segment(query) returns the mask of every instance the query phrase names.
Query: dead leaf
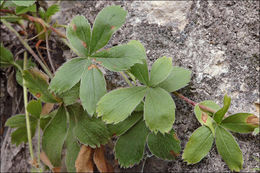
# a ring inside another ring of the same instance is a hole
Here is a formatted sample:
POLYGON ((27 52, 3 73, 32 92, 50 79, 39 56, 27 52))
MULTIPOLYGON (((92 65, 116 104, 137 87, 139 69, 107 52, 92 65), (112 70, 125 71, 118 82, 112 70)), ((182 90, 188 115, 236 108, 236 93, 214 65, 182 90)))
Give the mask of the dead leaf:
POLYGON ((13 97, 15 92, 16 92, 16 82, 14 72, 13 70, 8 76, 7 85, 7 91, 10 96, 13 97))
POLYGON ((255 125, 259 125, 259 118, 257 116, 253 115, 251 116, 249 116, 246 121, 248 124, 255 125))
POLYGON ((255 104, 256 109, 259 114, 260 112, 260 103, 255 102, 254 104, 255 104))
POLYGON ((112 166, 112 165, 109 164, 106 159, 104 153, 104 148, 102 145, 100 148, 96 148, 95 150, 93 159, 95 164, 96 164, 96 166, 100 173, 101 171, 101 173, 108 172, 114 172, 114 170, 112 166))
POLYGON ((82 145, 79 153, 75 162, 76 173, 77 172, 93 172, 94 170, 93 158, 92 160, 94 150, 90 147, 88 146, 82 145))
POLYGON ((52 170, 52 172, 56 173, 60 173, 61 172, 61 168, 59 167, 54 167, 52 170))
POLYGON ((40 154, 40 158, 42 162, 46 165, 52 170, 54 167, 50 161, 45 153, 46 152, 41 152, 40 154))
POLYGON ((46 103, 46 105, 45 103, 42 109, 41 114, 42 115, 44 115, 49 114, 52 109, 53 109, 54 105, 53 103, 46 103))

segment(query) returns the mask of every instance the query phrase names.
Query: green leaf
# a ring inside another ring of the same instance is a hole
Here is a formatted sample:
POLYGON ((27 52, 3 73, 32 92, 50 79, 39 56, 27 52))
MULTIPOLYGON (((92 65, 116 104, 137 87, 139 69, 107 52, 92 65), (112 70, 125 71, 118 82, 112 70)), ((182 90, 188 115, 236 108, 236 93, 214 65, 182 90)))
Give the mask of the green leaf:
POLYGON ((80 83, 78 83, 75 85, 69 90, 59 95, 63 100, 63 102, 66 106, 71 105, 77 102, 77 99, 79 99, 79 93, 80 83))
POLYGON ((107 123, 117 123, 122 121, 126 119, 132 112, 136 107, 142 100, 143 99, 146 92, 146 87, 144 87, 138 86, 140 87, 124 88, 114 90, 108 93, 102 97, 98 103, 97 108, 97 110, 98 116, 102 116, 102 120, 103 120, 107 123))
POLYGON ((57 114, 54 117, 45 129, 43 134, 42 141, 42 147, 47 156, 55 168, 61 165, 61 155, 64 142, 66 138, 67 132, 67 113, 64 107, 62 105, 58 110, 57 114))
POLYGON ((128 118, 123 121, 116 124, 108 124, 108 128, 111 134, 111 135, 115 135, 120 136, 123 134, 138 122, 142 117, 143 113, 141 112, 133 112, 128 118))
POLYGON ((110 6, 105 8, 97 15, 97 16, 95 20, 92 32, 91 43, 90 50, 90 54, 92 54, 106 45, 110 39, 113 33, 117 30, 124 24, 127 13, 124 9, 119 6, 110 6))
POLYGON ((142 160, 144 152, 146 141, 147 136, 149 132, 149 131, 146 127, 144 121, 141 120, 134 126, 124 134, 119 137, 115 145, 115 156, 119 163, 122 168, 131 167, 135 164, 137 164, 142 160))
POLYGON ((80 56, 84 57, 88 57, 89 53, 89 48, 91 36, 91 29, 90 25, 88 21, 84 16, 80 16, 78 15, 73 18, 69 26, 68 28, 67 26, 67 37, 69 41, 73 48, 75 48, 80 54, 80 56))
POLYGON ((27 111, 36 118, 40 118, 40 116, 42 109, 42 104, 40 100, 32 100, 28 103, 27 107, 27 111))
POLYGON ((133 65, 130 69, 130 72, 142 83, 146 85, 148 85, 149 81, 149 76, 147 64, 146 60, 147 56, 146 58, 146 52, 144 47, 139 41, 133 40, 128 43, 128 44, 132 44, 136 46, 140 51, 140 59, 142 59, 143 64, 137 64, 133 65), (142 57, 141 55, 142 53, 142 57))
MULTIPOLYGON (((17 83, 21 86, 23 86, 23 79, 21 71, 16 67, 16 79, 17 83)), ((27 67, 28 69, 36 67, 36 64, 35 63, 30 60, 32 59, 28 59, 27 62, 27 67)), ((23 60, 17 60, 15 61, 17 65, 21 67, 22 70, 23 68, 23 60)))
POLYGON ((67 137, 65 142, 66 148, 66 157, 65 161, 67 170, 69 172, 76 172, 75 163, 76 160, 79 152, 80 150, 80 145, 79 145, 75 136, 73 132, 76 125, 76 121, 75 120, 77 112, 77 108, 75 108, 75 106, 71 105, 73 106, 68 107, 69 117, 69 127, 67 137))
POLYGON ((112 48, 101 51, 91 56, 92 58, 96 58, 96 60, 102 64, 105 67, 111 71, 121 71, 129 69, 132 66, 137 63, 142 63, 143 61, 142 59, 143 55, 142 51, 135 45, 132 43, 127 43, 129 44, 125 44, 118 46, 112 47, 112 48))
POLYGON ((102 72, 94 66, 93 68, 89 69, 86 70, 83 74, 81 79, 80 92, 80 98, 83 108, 92 116, 96 111, 96 105, 97 103, 104 94, 105 96, 106 90, 106 82, 105 80, 102 72))
POLYGON ((45 74, 38 70, 39 69, 34 68, 34 69, 23 70, 23 77, 25 80, 25 85, 33 95, 39 99, 44 102, 55 103, 58 101, 55 97, 48 89, 49 84, 48 83, 48 78, 45 74))
POLYGON ((157 133, 157 134, 150 133, 148 137, 148 146, 150 151, 156 156, 165 160, 175 160, 176 157, 180 155, 181 148, 180 144, 180 140, 177 137, 174 131, 175 130, 171 130, 169 134, 162 135, 161 133, 157 133))
MULTIPOLYGON (((46 128, 51 121, 53 116, 52 114, 48 114, 48 115, 41 116, 40 123, 40 127, 43 131, 45 128, 45 126, 46 128)), ((56 115, 57 111, 58 110, 52 111, 55 112, 54 117, 56 115)))
POLYGON ((217 126, 216 131, 216 144, 218 152, 226 163, 231 171, 234 171, 239 172, 241 168, 242 170, 243 164, 243 158, 242 153, 236 141, 232 135, 222 127, 221 126, 217 126))
POLYGON ((24 114, 17 114, 19 115, 15 115, 9 118, 8 119, 5 124, 5 126, 8 126, 12 128, 25 127, 26 127, 26 123, 25 116, 24 114))
MULTIPOLYGON (((16 146, 17 146, 24 142, 25 143, 27 143, 28 142, 27 131, 26 127, 22 127, 18 128, 14 131, 12 132, 11 137, 11 142, 12 144, 16 144, 16 146)), ((32 139, 35 134, 37 123, 30 122, 31 132, 31 138, 32 136, 32 139)))
POLYGON ((36 12, 36 4, 34 4, 30 6, 20 6, 16 7, 16 15, 20 15, 28 12, 36 12))
POLYGON ((11 65, 14 63, 13 57, 12 53, 1 44, 0 47, 0 66, 1 68, 10 66, 11 65))
POLYGON ((259 135, 259 127, 257 128, 255 128, 253 132, 253 134, 255 137, 258 133, 259 135))
POLYGON ((35 2, 35 0, 12 0, 12 2, 18 6, 26 6, 27 7, 33 5, 35 2))
POLYGON ((145 101, 144 108, 144 119, 146 123, 150 130, 156 133, 159 131, 164 134, 170 131, 175 120, 175 104, 171 96, 168 92, 161 88, 157 87, 158 88, 150 88, 148 89, 145 101))
MULTIPOLYGON (((194 112, 198 121, 199 121, 201 125, 204 125, 210 128, 214 136, 215 136, 215 122, 211 116, 211 114, 210 113, 206 111, 201 109, 198 104, 194 107, 194 112)), ((200 102, 199 104, 207 107, 215 111, 216 111, 221 108, 214 102, 209 100, 205 100, 207 101, 200 102)))
POLYGON ((257 118, 256 116, 250 113, 239 113, 231 115, 226 118, 221 122, 221 126, 225 128, 234 132, 243 133, 248 133, 253 132, 256 127, 258 127, 258 125, 256 124, 252 124, 251 121, 252 119, 257 118))
POLYGON ((98 147, 100 147, 101 144, 106 144, 108 141, 110 137, 110 135, 105 123, 99 119, 95 117, 90 117, 85 111, 81 110, 79 114, 78 112, 77 124, 74 130, 74 134, 80 142, 84 144, 84 145, 88 145, 93 148, 98 147))
POLYGON ((161 83, 158 85, 162 88, 169 92, 172 92, 180 89, 184 87, 190 82, 191 76, 191 71, 184 68, 175 66, 176 67, 172 67, 172 70, 168 77, 161 83))
POLYGON ((47 20, 52 16, 58 12, 59 12, 60 8, 61 7, 57 4, 54 4, 49 7, 48 8, 46 12, 45 13, 45 17, 47 20))
POLYGON ((222 120, 224 116, 228 110, 231 102, 231 98, 226 95, 224 97, 224 106, 220 109, 214 114, 214 120, 218 123, 220 123, 222 120))
POLYGON ((185 147, 182 157, 182 159, 188 163, 189 164, 194 164, 200 162, 208 153, 212 147, 212 146, 214 139, 213 135, 211 131, 208 127, 204 126, 202 126, 198 128, 198 129, 194 131, 185 147))
POLYGON ((54 77, 51 82, 49 88, 56 93, 60 94, 69 90, 70 89, 80 81, 82 74, 87 67, 89 66, 90 62, 88 59, 84 58, 75 58, 71 60, 62 65, 56 72, 54 77))
POLYGON ((150 74, 150 80, 149 85, 151 86, 155 86, 164 81, 170 74, 172 70, 172 58, 169 58, 164 56, 156 60, 152 66, 152 68, 150 74))

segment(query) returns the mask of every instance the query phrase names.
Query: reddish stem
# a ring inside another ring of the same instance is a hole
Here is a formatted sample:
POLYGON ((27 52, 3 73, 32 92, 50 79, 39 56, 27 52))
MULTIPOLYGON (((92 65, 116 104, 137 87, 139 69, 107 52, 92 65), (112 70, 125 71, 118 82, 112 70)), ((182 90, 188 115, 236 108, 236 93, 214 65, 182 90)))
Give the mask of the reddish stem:
POLYGON ((173 94, 174 94, 180 98, 193 106, 197 105, 197 103, 199 107, 204 110, 212 113, 215 113, 216 111, 208 107, 195 102, 186 97, 181 94, 177 92, 173 92, 173 94))

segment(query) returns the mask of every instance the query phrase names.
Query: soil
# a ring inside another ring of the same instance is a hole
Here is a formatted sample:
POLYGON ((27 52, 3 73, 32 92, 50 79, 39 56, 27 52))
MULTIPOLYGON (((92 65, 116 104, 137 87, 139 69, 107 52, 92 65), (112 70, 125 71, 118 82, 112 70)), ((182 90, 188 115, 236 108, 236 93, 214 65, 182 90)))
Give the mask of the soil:
MULTIPOLYGON (((142 2, 134 1, 61 1, 61 11, 53 18, 61 24, 67 25, 76 14, 84 15, 92 25, 96 15, 103 7, 114 4, 120 5, 128 11, 127 20, 123 27, 114 34, 107 47, 125 43, 131 40, 140 40, 146 48, 149 66, 158 58, 164 56, 173 57, 173 64, 192 70, 192 80, 189 85, 179 92, 197 102, 205 100, 213 100, 222 105, 223 96, 226 92, 232 99, 232 104, 229 113, 240 112, 251 112, 259 116, 256 111, 254 103, 259 103, 259 24, 259 1, 230 1, 147 1, 142 2)), ((10 144, 10 130, 3 128, 4 121, 10 116, 22 110, 22 105, 19 105, 19 97, 21 97, 21 90, 18 86, 12 97, 7 91, 7 80, 11 73, 10 69, 1 72, 1 95, 0 99, 1 117, 1 139, 6 138, 2 142, 1 154, 10 153, 10 157, 1 158, 1 172, 24 172, 28 171, 29 166, 25 160, 28 159, 28 149, 24 144, 17 148, 10 144)), ((187 165, 180 157, 173 161, 164 161, 152 156, 130 169, 116 169, 121 172, 140 172, 143 166, 143 172, 229 172, 228 167, 217 153, 215 145, 210 152, 200 163, 193 165, 187 165)), ((173 96, 177 107, 174 128, 182 142, 181 145, 183 149, 193 131, 200 126, 195 117, 191 106, 173 96)), ((242 172, 250 172, 260 164, 252 156, 260 158, 259 136, 254 136, 250 134, 234 134, 243 153, 244 161, 242 172)), ((52 56, 58 68, 64 61, 75 56, 52 34, 51 41, 52 56)), ((14 35, 1 25, 1 41, 16 54, 23 48, 14 35)), ((106 78, 109 82, 110 89, 127 85, 118 73, 106 71, 106 78)), ((109 159, 113 160, 112 149, 107 151, 109 159)), ((48 1, 49 5, 54 1, 48 1)))

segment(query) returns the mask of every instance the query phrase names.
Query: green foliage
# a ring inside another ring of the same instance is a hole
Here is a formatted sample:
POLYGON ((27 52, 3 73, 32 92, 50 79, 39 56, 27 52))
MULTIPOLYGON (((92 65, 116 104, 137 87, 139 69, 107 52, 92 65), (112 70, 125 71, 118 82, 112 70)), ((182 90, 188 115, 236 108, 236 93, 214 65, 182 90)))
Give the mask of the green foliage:
POLYGON ((196 130, 191 136, 189 139, 189 140, 185 147, 184 152, 181 158, 189 164, 193 164, 197 163, 207 155, 211 148, 214 140, 214 137, 211 131, 208 127, 204 126, 202 126, 196 130))
POLYGON ((28 103, 27 107, 27 111, 33 116, 35 116, 35 118, 38 118, 36 119, 40 118, 40 116, 42 109, 42 105, 40 100, 32 100, 28 103))
POLYGON ((152 68, 150 74, 150 78, 149 85, 154 87, 163 81, 168 77, 172 70, 172 58, 163 57, 158 59, 157 59, 152 66, 152 68))
POLYGON ((59 95, 60 98, 62 98, 63 102, 66 106, 71 105, 77 102, 77 99, 79 99, 79 95, 80 83, 77 84, 72 87, 72 88, 65 92, 59 95))
POLYGON ((181 149, 180 145, 180 141, 177 137, 176 132, 175 134, 174 130, 171 130, 169 134, 162 135, 161 133, 156 134, 150 133, 148 136, 147 143, 150 151, 156 156, 165 160, 175 160, 176 157, 179 156, 181 149))
POLYGON ((36 12, 36 4, 32 4, 34 5, 26 6, 17 6, 16 9, 16 14, 18 15, 23 14, 29 12, 36 12))
POLYGON ((107 123, 117 123, 122 121, 127 118, 136 107, 142 100, 143 99, 146 92, 146 88, 144 87, 132 87, 130 88, 124 88, 115 90, 109 93, 102 97, 98 103, 97 110, 98 116, 102 116, 102 120, 106 122, 107 123), (110 101, 113 100, 113 102, 110 101))
POLYGON ((251 124, 249 120, 256 117, 256 116, 249 113, 236 113, 238 114, 231 115, 226 118, 221 122, 221 126, 222 126, 227 129, 234 132, 242 133, 246 133, 253 132, 256 127, 258 127, 259 126, 255 124, 251 124))
POLYGON ((53 166, 57 167, 61 165, 61 154, 65 139, 66 139, 67 131, 67 113, 64 107, 62 106, 61 106, 56 114, 46 128, 45 128, 42 139, 42 146, 43 150, 46 154, 49 159, 53 165, 53 166))
POLYGON ((224 116, 228 110, 231 102, 231 98, 226 95, 224 97, 224 106, 220 109, 214 114, 214 120, 218 123, 220 123, 222 120, 224 116))
POLYGON ((243 158, 242 153, 239 147, 239 146, 232 135, 226 130, 222 127, 221 126, 217 126, 216 131, 216 144, 218 152, 229 167, 230 170, 239 172, 243 165, 243 158))
POLYGON ((113 33, 117 30, 124 24, 127 12, 119 6, 111 6, 104 8, 97 16, 94 23, 94 25, 92 30, 92 34, 90 48, 90 53, 88 54, 92 54, 94 53, 98 50, 102 48, 107 44, 111 37, 113 33))
POLYGON ((22 0, 24 1, 18 0, 12 0, 13 3, 18 6, 23 6, 27 7, 33 5, 35 2, 35 0, 22 0))
POLYGON ((82 75, 82 77, 80 87, 80 96, 82 105, 85 110, 91 115, 92 115, 95 113, 96 109, 96 105, 99 100, 106 92, 106 82, 102 73, 99 69, 95 68, 92 68, 92 69, 85 71, 82 75))
POLYGON ((1 68, 6 67, 10 67, 8 66, 13 65, 14 61, 12 53, 2 45, 2 44, 1 42, 0 49, 0 66, 1 68))
POLYGON ((175 120, 175 104, 171 96, 168 92, 161 88, 157 87, 158 88, 149 88, 147 92, 144 107, 144 119, 146 123, 150 130, 156 133, 159 131, 164 134, 170 131, 175 120))
POLYGON ((44 15, 45 19, 45 20, 49 21, 47 20, 51 19, 49 18, 58 12, 60 11, 60 6, 58 4, 54 4, 49 7, 48 8, 46 12, 45 13, 45 17, 44 15))
POLYGON ((122 167, 131 167, 135 164, 139 163, 142 160, 144 152, 146 141, 147 136, 149 132, 149 131, 146 127, 144 121, 139 121, 136 125, 131 128, 124 134, 119 137, 116 143, 115 148, 115 156, 119 163, 122 167))

